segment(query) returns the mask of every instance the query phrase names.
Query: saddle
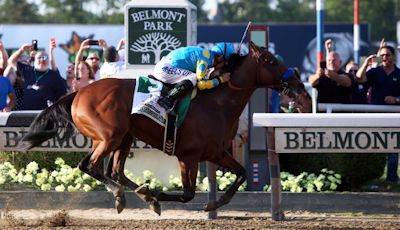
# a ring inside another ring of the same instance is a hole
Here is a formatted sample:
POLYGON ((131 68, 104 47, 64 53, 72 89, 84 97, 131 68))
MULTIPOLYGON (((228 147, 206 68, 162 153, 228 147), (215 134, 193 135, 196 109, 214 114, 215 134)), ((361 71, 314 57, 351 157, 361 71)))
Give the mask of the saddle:
POLYGON ((140 114, 148 117, 163 127, 164 127, 164 146, 163 151, 170 155, 174 154, 175 148, 175 142, 177 129, 181 126, 188 111, 193 93, 187 95, 178 101, 174 109, 176 113, 168 114, 157 102, 159 97, 168 93, 169 88, 174 86, 170 84, 164 84, 153 77, 150 75, 147 77, 141 76, 136 79, 136 84, 131 114, 140 114))

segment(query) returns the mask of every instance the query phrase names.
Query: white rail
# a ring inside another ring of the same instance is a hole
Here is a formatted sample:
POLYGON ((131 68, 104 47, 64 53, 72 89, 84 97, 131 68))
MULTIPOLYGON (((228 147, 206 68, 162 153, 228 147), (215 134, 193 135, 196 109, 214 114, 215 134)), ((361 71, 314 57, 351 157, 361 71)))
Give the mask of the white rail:
POLYGON ((400 106, 396 105, 382 105, 360 104, 348 104, 328 103, 318 103, 318 111, 321 112, 325 112, 329 113, 336 112, 374 112, 391 113, 400 112, 400 106))

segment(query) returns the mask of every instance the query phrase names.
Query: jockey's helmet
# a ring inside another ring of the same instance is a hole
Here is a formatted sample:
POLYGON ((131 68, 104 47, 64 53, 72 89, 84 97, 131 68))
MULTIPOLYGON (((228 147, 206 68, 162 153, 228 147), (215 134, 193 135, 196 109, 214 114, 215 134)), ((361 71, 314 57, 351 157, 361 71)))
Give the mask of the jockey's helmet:
POLYGON ((226 60, 228 60, 230 56, 234 53, 235 53, 234 47, 232 43, 222 42, 215 44, 215 46, 211 48, 211 52, 212 52, 216 55, 221 55, 226 60))

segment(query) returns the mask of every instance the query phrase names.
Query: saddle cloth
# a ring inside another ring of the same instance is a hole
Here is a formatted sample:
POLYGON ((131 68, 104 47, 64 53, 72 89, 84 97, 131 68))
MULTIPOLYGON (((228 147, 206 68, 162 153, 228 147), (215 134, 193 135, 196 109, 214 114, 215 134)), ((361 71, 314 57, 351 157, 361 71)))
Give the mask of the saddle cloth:
MULTIPOLYGON (((139 76, 136 81, 132 110, 131 114, 141 114, 151 119, 163 127, 166 127, 167 114, 164 108, 161 107, 157 102, 161 94, 161 93, 166 94, 167 90, 165 86, 159 81, 150 78, 145 76, 139 76)), ((175 127, 178 129, 183 122, 189 107, 191 99, 190 93, 189 95, 180 100, 178 104, 177 117, 175 123, 175 127)))

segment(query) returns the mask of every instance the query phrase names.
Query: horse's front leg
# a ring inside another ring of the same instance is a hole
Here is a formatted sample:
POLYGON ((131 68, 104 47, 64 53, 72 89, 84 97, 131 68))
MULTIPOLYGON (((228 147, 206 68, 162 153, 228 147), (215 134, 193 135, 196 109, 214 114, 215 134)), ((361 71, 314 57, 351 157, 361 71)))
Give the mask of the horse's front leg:
POLYGON ((209 202, 207 205, 204 210, 207 211, 213 211, 222 206, 229 203, 232 198, 237 191, 241 184, 245 183, 245 178, 246 174, 245 172, 245 168, 238 163, 233 157, 226 152, 225 152, 221 154, 212 159, 210 159, 210 161, 216 164, 229 170, 237 176, 235 181, 234 182, 228 189, 219 199, 217 202, 209 202))
POLYGON ((196 181, 198 170, 198 161, 188 158, 190 159, 184 158, 186 159, 178 159, 179 161, 181 173, 181 177, 183 186, 183 194, 171 194, 163 192, 156 193, 156 197, 158 201, 174 201, 181 202, 185 203, 193 199, 195 195, 196 185, 196 181))

